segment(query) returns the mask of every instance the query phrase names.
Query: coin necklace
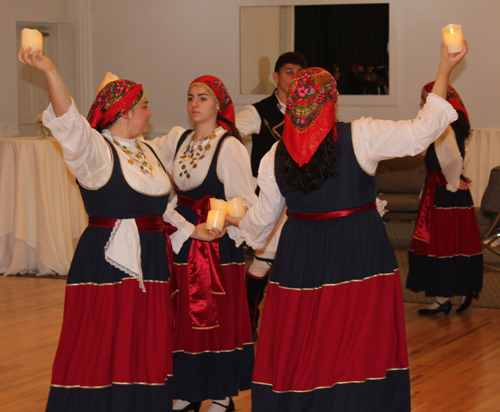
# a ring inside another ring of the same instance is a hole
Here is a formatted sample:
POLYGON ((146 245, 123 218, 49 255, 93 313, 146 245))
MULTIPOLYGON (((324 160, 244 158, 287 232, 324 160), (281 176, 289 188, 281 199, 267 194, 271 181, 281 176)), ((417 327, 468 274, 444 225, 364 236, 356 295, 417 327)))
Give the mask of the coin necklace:
POLYGON ((135 139, 135 147, 139 150, 135 153, 130 150, 127 146, 123 145, 116 139, 112 136, 113 141, 123 152, 127 154, 129 158, 128 163, 134 165, 140 169, 143 174, 151 176, 151 178, 154 178, 154 169, 153 165, 149 162, 149 158, 147 157, 142 149, 135 139))
MULTIPOLYGON (((179 158, 181 159, 178 164, 182 164, 181 171, 179 175, 181 178, 184 174, 188 180, 191 176, 191 171, 197 168, 198 161, 204 158, 206 152, 212 147, 208 141, 204 148, 201 142, 197 142, 193 141, 195 133, 194 133, 189 144, 187 146, 183 154, 179 158), (183 164, 183 163, 189 161, 189 164, 183 164), (192 167, 188 170, 189 165, 192 167)), ((217 128, 206 138, 202 141, 215 139, 217 136, 216 132, 217 128)))

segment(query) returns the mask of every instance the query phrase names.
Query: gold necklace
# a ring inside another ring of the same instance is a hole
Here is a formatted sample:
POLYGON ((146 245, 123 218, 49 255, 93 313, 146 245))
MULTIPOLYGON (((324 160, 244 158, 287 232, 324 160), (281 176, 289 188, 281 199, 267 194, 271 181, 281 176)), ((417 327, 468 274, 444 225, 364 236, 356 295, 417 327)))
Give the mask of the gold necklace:
MULTIPOLYGON (((210 141, 203 148, 202 142, 195 142, 194 139, 195 132, 192 137, 183 154, 179 158, 181 159, 178 164, 182 164, 181 171, 179 175, 181 178, 183 174, 189 179, 191 176, 191 171, 197 168, 198 161, 204 158, 206 152, 211 148, 210 141), (189 164, 183 164, 183 163, 189 161, 189 164), (191 167, 188 172, 188 166, 191 165, 191 167)), ((216 132, 217 128, 209 135, 202 141, 215 139, 217 136, 216 132)))
POLYGON ((153 173, 154 169, 153 165, 149 162, 149 158, 145 154, 141 147, 135 139, 135 145, 138 150, 136 153, 132 152, 127 146, 123 145, 117 140, 112 136, 113 141, 123 152, 127 154, 129 158, 128 163, 134 165, 140 169, 143 174, 150 175, 152 179, 155 177, 153 173))

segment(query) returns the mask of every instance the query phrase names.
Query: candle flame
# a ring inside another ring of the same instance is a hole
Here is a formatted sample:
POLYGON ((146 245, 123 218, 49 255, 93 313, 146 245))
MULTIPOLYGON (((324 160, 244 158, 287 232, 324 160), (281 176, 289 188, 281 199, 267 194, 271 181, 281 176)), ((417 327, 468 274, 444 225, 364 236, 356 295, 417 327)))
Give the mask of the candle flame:
POLYGON ((454 34, 453 28, 451 26, 450 30, 451 34, 454 34))

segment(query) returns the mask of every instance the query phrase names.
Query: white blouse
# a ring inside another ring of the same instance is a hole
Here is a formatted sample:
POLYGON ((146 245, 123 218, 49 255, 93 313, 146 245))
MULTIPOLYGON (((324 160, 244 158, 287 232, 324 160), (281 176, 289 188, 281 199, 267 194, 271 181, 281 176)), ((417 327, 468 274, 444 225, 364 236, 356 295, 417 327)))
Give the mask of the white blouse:
MULTIPOLYGON (((49 128, 62 147, 65 162, 72 173, 85 188, 92 189, 98 189, 107 183, 111 176, 113 165, 113 157, 109 145, 104 141, 103 136, 114 146, 117 152, 123 174, 128 184, 135 190, 146 195, 157 196, 168 194, 172 189, 169 177, 161 167, 156 157, 148 147, 143 143, 144 139, 122 139, 112 136, 108 130, 103 130, 102 135, 91 127, 87 120, 80 115, 73 101, 68 111, 60 117, 55 117, 51 103, 43 114, 43 124, 49 128), (154 176, 143 174, 137 165, 129 163, 130 157, 118 146, 113 141, 114 139, 133 152, 137 152, 136 141, 154 168, 153 172, 154 176)), ((123 219, 117 221, 106 248, 106 258, 108 262, 128 274, 137 278, 142 286, 142 271, 140 261, 140 248, 138 230, 134 219, 123 219)), ((164 220, 170 223, 178 229, 171 237, 172 242, 184 242, 192 233, 195 228, 188 222, 169 205, 163 216, 164 220)))
POLYGON ((460 184, 460 179, 463 169, 463 159, 460 152, 453 129, 450 125, 434 143, 437 157, 443 173, 447 181, 446 189, 452 192, 456 192, 459 188, 460 184))
MULTIPOLYGON (((392 158, 418 154, 424 150, 443 133, 451 122, 457 119, 457 113, 447 101, 432 93, 428 97, 426 103, 415 119, 406 121, 375 120, 371 118, 362 118, 352 123, 352 137, 354 150, 359 164, 368 174, 374 175, 379 161, 392 158)), ((274 161, 277 143, 263 158, 260 165, 258 179, 258 184, 260 188, 259 202, 249 210, 239 225, 240 230, 237 239, 237 245, 245 241, 253 248, 259 248, 263 246, 284 211, 285 201, 275 180, 274 161)))
MULTIPOLYGON (((226 132, 221 126, 214 130, 216 136, 212 139, 207 138, 201 142, 197 142, 195 146, 202 145, 198 153, 203 153, 203 158, 195 161, 196 169, 191 163, 180 157, 185 153, 188 146, 193 144, 192 139, 195 131, 190 133, 175 154, 175 150, 182 135, 187 129, 176 126, 167 135, 153 139, 151 143, 179 189, 186 191, 197 187, 202 184, 206 177, 217 146, 221 138, 226 132), (183 171, 188 171, 189 177, 183 171)), ((242 195, 245 204, 250 208, 259 200, 255 194, 255 182, 252 175, 249 156, 244 146, 234 136, 223 141, 217 161, 217 176, 224 185, 225 196, 227 201, 242 195)), ((236 239, 238 230, 231 226, 228 230, 230 238, 236 239)), ((177 198, 172 201, 173 206, 177 204, 177 198)))
MULTIPOLYGON (((260 133, 261 125, 261 119, 259 114, 257 110, 254 105, 246 105, 242 111, 236 114, 236 125, 238 129, 242 135, 242 141, 250 155, 252 148, 252 135, 260 133)), ((276 98, 276 104, 280 111, 284 114, 286 109, 286 104, 280 101, 277 94, 277 91, 275 90, 274 94, 276 98)))

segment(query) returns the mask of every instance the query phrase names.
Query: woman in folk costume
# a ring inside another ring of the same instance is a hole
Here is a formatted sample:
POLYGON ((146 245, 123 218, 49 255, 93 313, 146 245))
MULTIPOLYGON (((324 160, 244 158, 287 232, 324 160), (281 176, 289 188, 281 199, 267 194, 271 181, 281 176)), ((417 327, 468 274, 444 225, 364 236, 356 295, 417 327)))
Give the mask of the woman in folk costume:
MULTIPOLYGON (((198 411, 202 400, 213 399, 209 412, 234 411, 234 404, 231 397, 237 395, 239 390, 250 389, 254 355, 253 342, 249 320, 244 279, 245 265, 242 248, 235 245, 237 229, 230 227, 228 235, 208 244, 201 244, 195 241, 187 241, 181 245, 174 244, 174 251, 182 246, 174 258, 178 280, 178 292, 174 298, 176 302, 174 341, 174 398, 178 399, 174 406, 175 411, 198 411)), ((173 128, 168 135, 152 141, 173 179, 177 195, 176 210, 191 223, 204 222, 210 207, 209 199, 213 197, 226 200, 242 195, 245 203, 250 206, 257 202, 248 153, 238 138, 239 133, 235 126, 234 106, 225 86, 217 77, 203 76, 194 80, 189 86, 187 104, 188 112, 195 125, 195 130, 186 130, 180 127, 173 128)))
POLYGON ((171 239, 184 239, 190 236, 211 241, 217 236, 200 225, 195 229, 171 208, 167 209, 170 187, 169 178, 151 147, 138 137, 148 130, 148 120, 152 113, 141 85, 127 80, 117 80, 106 85, 99 93, 86 119, 80 115, 53 63, 46 57, 29 49, 19 51, 19 61, 41 71, 47 80, 51 102, 42 119, 62 146, 66 163, 77 180, 89 219, 89 225, 80 238, 68 276, 62 329, 54 364, 47 411, 62 411, 163 412, 172 410, 172 316, 169 281, 173 255, 164 219, 177 229, 171 239))
POLYGON ((252 410, 256 412, 295 412, 318 411, 343 412, 410 412, 410 390, 408 362, 400 281, 396 260, 382 220, 376 208, 376 167, 381 159, 420 153, 437 138, 456 117, 456 112, 446 100, 446 87, 451 70, 466 53, 449 55, 444 46, 436 84, 425 105, 415 120, 395 122, 362 118, 352 123, 335 123, 336 83, 333 77, 323 69, 311 68, 299 72, 290 84, 283 141, 276 144, 261 162, 258 183, 261 189, 258 203, 241 219, 227 217, 228 222, 239 225, 241 239, 256 248, 262 245, 286 206, 288 219, 283 228, 264 308, 252 386, 252 410))
MULTIPOLYGON (((436 297, 436 301, 430 307, 418 310, 420 314, 431 315, 443 312, 447 315, 452 307, 449 297, 462 294, 462 303, 456 312, 461 312, 470 307, 473 299, 477 299, 482 286, 483 270, 483 259, 481 239, 473 202, 469 188, 470 180, 462 174, 465 151, 465 140, 470 136, 470 125, 468 114, 458 93, 448 84, 447 100, 457 111, 458 117, 428 149, 425 155, 425 161, 428 175, 420 202, 415 231, 409 250, 409 271, 406 287, 416 292, 425 291, 426 296, 436 297)), ((424 86, 421 96, 421 107, 425 104, 428 95, 432 89, 434 81, 424 86)))

